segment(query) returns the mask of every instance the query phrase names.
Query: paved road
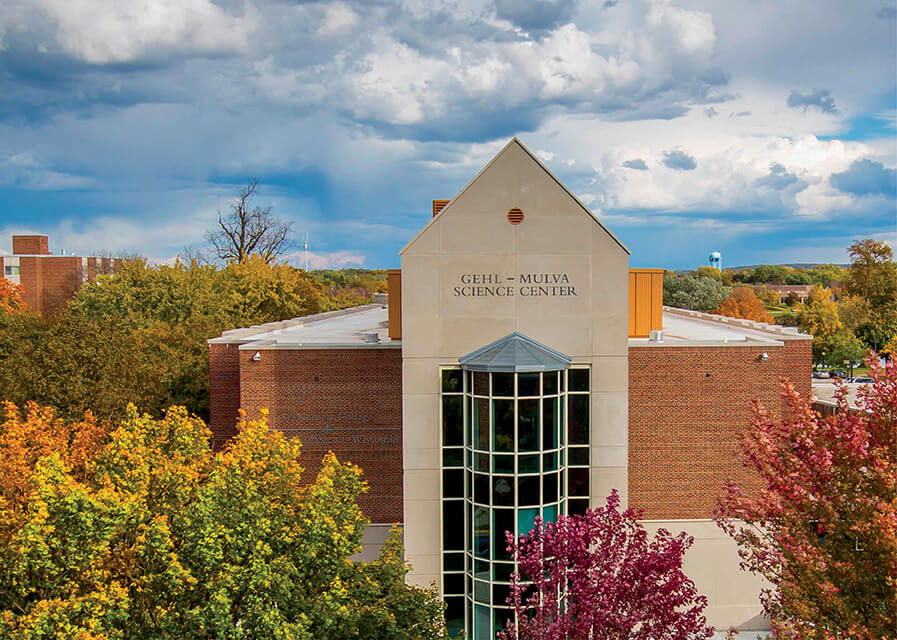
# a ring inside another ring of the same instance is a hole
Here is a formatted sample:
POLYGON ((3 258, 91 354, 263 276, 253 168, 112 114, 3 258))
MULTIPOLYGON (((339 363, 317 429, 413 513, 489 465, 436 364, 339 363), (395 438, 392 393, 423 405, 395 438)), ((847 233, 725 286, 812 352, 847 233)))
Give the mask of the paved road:
MULTIPOLYGON (((831 379, 812 379, 812 392, 817 399, 826 402, 834 402, 835 380, 831 379)), ((854 383, 846 383, 845 385, 848 389, 848 401, 851 406, 856 407, 855 403, 857 398, 857 391, 867 385, 854 383)))

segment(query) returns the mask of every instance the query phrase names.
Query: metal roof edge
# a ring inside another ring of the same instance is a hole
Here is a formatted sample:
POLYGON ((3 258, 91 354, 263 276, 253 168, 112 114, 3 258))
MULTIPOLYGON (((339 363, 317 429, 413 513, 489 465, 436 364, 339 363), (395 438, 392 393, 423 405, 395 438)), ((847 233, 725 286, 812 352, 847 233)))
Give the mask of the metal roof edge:
POLYGON ((566 369, 572 362, 572 358, 537 341, 516 331, 458 358, 458 362, 464 367, 468 367, 472 370, 511 371, 532 371, 555 370, 547 367, 552 366, 559 366, 566 369), (522 365, 503 365, 491 366, 485 363, 469 364, 473 361, 496 348, 516 342, 520 342, 534 349, 541 354, 545 355, 547 360, 554 361, 550 364, 544 363, 536 365, 532 364, 522 365))
POLYGON ((383 308, 384 304, 373 303, 369 304, 317 313, 306 316, 301 316, 280 321, 275 321, 243 328, 237 328, 226 330, 218 337, 208 339, 206 344, 244 344, 253 340, 253 336, 274 331, 310 324, 357 313, 383 308))

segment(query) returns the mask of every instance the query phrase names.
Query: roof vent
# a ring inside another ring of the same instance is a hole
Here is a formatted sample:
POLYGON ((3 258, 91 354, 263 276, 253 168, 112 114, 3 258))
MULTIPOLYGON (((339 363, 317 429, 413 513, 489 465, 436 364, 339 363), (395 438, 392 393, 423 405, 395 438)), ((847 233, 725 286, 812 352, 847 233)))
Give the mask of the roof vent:
POLYGON ((522 210, 516 207, 510 209, 507 214, 507 218, 511 225, 517 225, 521 224, 524 218, 524 214, 522 210))
POLYGON ((365 343, 370 344, 379 343, 379 334, 376 332, 368 332, 363 334, 363 338, 365 343))
POLYGON ((649 334, 649 341, 654 342, 658 342, 663 343, 663 330, 651 330, 649 334))
POLYGON ((432 202, 432 211, 433 217, 436 217, 445 207, 450 201, 445 199, 434 199, 432 202))

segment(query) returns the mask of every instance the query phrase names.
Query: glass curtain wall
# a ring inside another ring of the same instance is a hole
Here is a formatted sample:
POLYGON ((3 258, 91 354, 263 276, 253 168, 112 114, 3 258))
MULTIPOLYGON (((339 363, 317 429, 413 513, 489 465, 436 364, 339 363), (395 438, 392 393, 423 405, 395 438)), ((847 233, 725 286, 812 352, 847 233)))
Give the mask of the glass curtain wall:
POLYGON ((533 528, 537 515, 548 521, 555 521, 560 513, 583 513, 589 505, 589 368, 573 368, 562 371, 536 372, 497 372, 442 369, 442 588, 447 605, 446 620, 453 635, 464 629, 472 640, 492 640, 512 613, 507 605, 510 577, 515 568, 505 537, 506 530, 522 536, 533 528))

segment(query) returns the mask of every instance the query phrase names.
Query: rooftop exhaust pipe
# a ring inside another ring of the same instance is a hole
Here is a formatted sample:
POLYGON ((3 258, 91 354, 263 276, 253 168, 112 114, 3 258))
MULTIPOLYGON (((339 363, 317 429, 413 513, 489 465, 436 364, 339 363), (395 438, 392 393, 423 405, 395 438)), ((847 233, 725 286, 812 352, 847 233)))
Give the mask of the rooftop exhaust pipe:
POLYGON ((379 334, 376 332, 369 332, 363 334, 363 339, 366 344, 372 344, 379 343, 379 334))
POLYGON ((649 334, 649 341, 654 342, 663 343, 663 330, 651 330, 649 334))

